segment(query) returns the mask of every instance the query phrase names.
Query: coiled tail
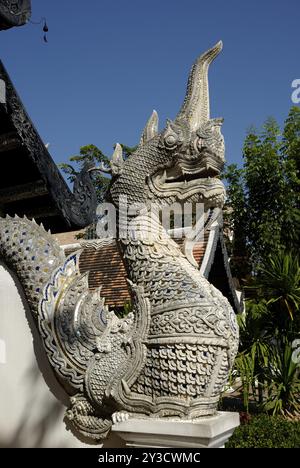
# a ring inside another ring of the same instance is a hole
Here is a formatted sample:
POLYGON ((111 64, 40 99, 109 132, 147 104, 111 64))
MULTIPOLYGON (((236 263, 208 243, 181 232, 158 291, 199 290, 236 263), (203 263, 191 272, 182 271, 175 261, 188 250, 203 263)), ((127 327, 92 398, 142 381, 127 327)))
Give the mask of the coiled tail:
POLYGON ((46 232, 42 225, 38 225, 35 221, 30 221, 26 217, 22 218, 16 216, 12 218, 8 216, 5 218, 0 218, 0 255, 8 266, 15 272, 23 288, 32 313, 36 317, 38 310, 38 306, 43 289, 50 279, 52 274, 58 267, 64 263, 65 259, 64 253, 58 244, 53 238, 49 232, 46 232))

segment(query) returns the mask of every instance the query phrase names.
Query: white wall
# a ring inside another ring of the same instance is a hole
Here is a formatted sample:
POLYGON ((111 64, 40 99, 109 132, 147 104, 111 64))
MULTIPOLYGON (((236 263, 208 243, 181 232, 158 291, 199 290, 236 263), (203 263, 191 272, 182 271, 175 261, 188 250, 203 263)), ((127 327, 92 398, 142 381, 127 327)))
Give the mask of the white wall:
MULTIPOLYGON (((67 403, 67 396, 57 384, 41 347, 40 342, 19 286, 17 282, 6 269, 5 265, 0 263, 0 447, 90 447, 79 441, 66 427, 63 421, 65 408, 62 402, 67 403)), ((104 445, 120 447, 120 441, 113 439, 104 445)))

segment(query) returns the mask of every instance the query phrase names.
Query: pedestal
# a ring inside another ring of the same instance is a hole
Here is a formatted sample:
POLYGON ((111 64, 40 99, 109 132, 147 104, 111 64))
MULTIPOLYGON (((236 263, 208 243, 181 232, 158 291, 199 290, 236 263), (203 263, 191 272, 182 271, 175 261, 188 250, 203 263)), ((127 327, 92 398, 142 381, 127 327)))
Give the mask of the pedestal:
POLYGON ((130 417, 127 421, 120 422, 113 425, 112 431, 125 441, 127 447, 135 447, 196 448, 222 448, 232 434, 234 430, 240 423, 238 413, 228 412, 218 412, 216 416, 201 418, 194 420, 187 421, 175 419, 163 419, 130 417))

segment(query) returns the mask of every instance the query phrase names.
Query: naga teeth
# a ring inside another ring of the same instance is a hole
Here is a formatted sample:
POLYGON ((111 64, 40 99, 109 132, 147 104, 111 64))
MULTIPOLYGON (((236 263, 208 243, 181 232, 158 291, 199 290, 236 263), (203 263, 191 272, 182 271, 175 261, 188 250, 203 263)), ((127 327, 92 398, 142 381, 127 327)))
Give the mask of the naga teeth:
POLYGON ((164 182, 166 181, 167 177, 166 169, 165 171, 164 169, 163 175, 161 177, 161 181, 164 182))

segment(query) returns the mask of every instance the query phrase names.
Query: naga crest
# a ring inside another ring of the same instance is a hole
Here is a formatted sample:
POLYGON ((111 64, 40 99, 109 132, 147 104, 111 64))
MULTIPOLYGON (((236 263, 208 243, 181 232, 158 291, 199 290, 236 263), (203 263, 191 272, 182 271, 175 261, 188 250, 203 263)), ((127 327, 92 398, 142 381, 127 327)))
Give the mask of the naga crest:
MULTIPOLYGON (((215 414, 221 392, 228 379, 238 347, 238 329, 234 312, 226 298, 204 276, 163 228, 158 217, 150 220, 150 210, 137 213, 136 235, 117 239, 120 248, 132 294, 132 311, 123 319, 107 308, 99 291, 89 290, 87 274, 81 274, 79 267, 80 250, 66 259, 58 245, 43 228, 25 218, 0 218, 0 254, 17 275, 22 285, 40 334, 49 361, 59 382, 70 397, 70 403, 66 416, 73 428, 89 440, 101 441, 108 434, 116 414, 138 415, 143 417, 192 419, 215 414), (147 228, 151 220, 154 231, 147 238, 147 228)), ((126 195, 129 204, 141 203, 147 208, 152 204, 161 207, 177 202, 203 202, 206 211, 214 210, 219 213, 224 201, 225 189, 219 177, 224 161, 224 143, 221 131, 222 119, 211 119, 209 111, 208 66, 223 48, 220 42, 196 60, 190 74, 185 100, 175 120, 169 121, 162 132, 158 133, 158 116, 154 110, 145 128, 136 151, 125 161, 122 157, 122 147, 117 143, 109 168, 100 168, 112 174, 108 197, 118 207, 120 197, 126 195)))
POLYGON ((224 140, 221 132, 222 118, 210 119, 208 80, 208 69, 210 64, 223 48, 221 41, 197 59, 190 73, 186 94, 183 105, 174 121, 168 120, 166 126, 162 132, 158 133, 158 115, 154 110, 143 132, 140 143, 137 149, 127 160, 123 161, 121 146, 117 145, 111 163, 111 172, 113 176, 110 191, 113 202, 117 204, 119 195, 127 195, 129 203, 142 202, 146 203, 150 201, 159 205, 171 204, 175 201, 186 201, 202 202, 208 207, 223 206, 225 191, 223 184, 218 178, 224 163, 224 140))

